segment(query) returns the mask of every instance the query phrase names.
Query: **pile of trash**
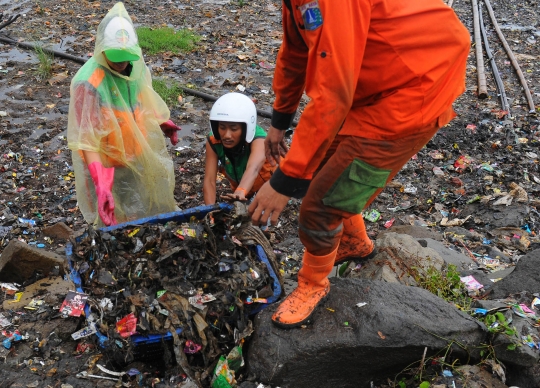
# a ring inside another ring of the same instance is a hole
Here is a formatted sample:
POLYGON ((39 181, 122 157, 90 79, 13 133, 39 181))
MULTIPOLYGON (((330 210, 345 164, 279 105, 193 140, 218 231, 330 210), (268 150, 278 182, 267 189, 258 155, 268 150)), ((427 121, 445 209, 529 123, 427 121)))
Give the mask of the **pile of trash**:
MULTIPOLYGON (((78 238, 72 238, 66 249, 69 276, 75 286, 58 306, 48 306, 42 301, 39 308, 54 310, 55 317, 81 320, 76 330, 70 335, 77 343, 77 353, 98 353, 100 361, 96 369, 80 372, 77 377, 86 379, 105 378, 121 381, 126 386, 146 384, 141 381, 145 375, 144 365, 153 365, 149 370, 161 369, 161 381, 184 387, 199 386, 225 387, 234 386, 243 366, 242 347, 253 331, 252 317, 258 312, 278 299, 281 294, 280 276, 271 249, 266 255, 264 236, 260 230, 242 221, 237 212, 218 210, 204 211, 202 220, 182 213, 166 221, 156 220, 147 223, 124 225, 96 230, 90 227, 78 238), (140 368, 132 368, 135 362, 140 368)), ((11 330, 3 334, 10 343, 25 339, 21 333, 11 330)), ((17 313, 10 311, 3 318, 8 322, 17 313)), ((159 380, 149 384, 154 386, 159 380)))

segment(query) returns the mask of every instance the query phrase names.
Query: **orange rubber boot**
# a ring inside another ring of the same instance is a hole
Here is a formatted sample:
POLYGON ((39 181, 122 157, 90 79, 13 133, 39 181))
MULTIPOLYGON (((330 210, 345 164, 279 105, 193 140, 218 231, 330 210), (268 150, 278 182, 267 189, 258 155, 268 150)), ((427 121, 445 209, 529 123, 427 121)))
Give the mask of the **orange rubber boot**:
POLYGON ((306 251, 303 257, 303 265, 298 274, 298 286, 279 306, 277 310, 272 317, 273 323, 278 327, 287 329, 299 326, 307 322, 315 309, 323 300, 328 294, 330 290, 330 283, 327 277, 332 270, 337 249, 331 253, 323 256, 315 256, 306 251))
POLYGON ((363 218, 361 214, 359 214, 343 221, 343 232, 338 249, 334 265, 338 265, 349 260, 356 260, 360 261, 369 259, 375 256, 376 252, 374 243, 367 235, 363 218))

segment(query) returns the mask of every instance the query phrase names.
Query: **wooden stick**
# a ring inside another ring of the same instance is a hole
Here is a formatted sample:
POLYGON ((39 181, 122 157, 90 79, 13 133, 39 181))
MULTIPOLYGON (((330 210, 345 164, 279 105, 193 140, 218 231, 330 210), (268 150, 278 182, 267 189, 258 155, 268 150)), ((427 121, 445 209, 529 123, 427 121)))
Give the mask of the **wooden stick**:
POLYGON ((484 99, 488 97, 486 80, 483 56, 481 36, 480 31, 480 27, 478 11, 479 11, 477 0, 471 0, 472 2, 473 13, 474 29, 475 47, 476 51, 477 69, 478 86, 478 90, 477 94, 479 99, 484 99))
MULTIPOLYGON (((20 14, 9 16, 8 19, 0 24, 0 30, 16 21, 20 16, 20 14)), ((0 18, 0 22, 3 18, 3 13, 1 17, 0 18)))
MULTIPOLYGON (((87 60, 83 58, 78 57, 65 53, 50 49, 46 47, 42 46, 43 51, 51 54, 57 57, 61 57, 63 58, 72 60, 79 63, 84 64, 87 60)), ((34 50, 39 46, 37 45, 23 42, 19 42, 5 36, 0 36, 0 41, 6 43, 10 44, 24 48, 34 50)))
POLYGON ((516 71, 521 83, 522 87, 524 88, 529 107, 529 113, 535 113, 535 106, 529 89, 527 83, 516 59, 506 40, 499 27, 492 8, 489 0, 484 0, 487 9, 495 29, 516 71))
POLYGON ((508 101, 505 90, 504 84, 500 76, 496 62, 490 48, 486 30, 485 27, 481 8, 479 8, 479 16, 480 26, 488 59, 490 62, 492 70, 499 92, 501 103, 502 110, 507 112, 507 116, 511 116, 510 109, 508 101))

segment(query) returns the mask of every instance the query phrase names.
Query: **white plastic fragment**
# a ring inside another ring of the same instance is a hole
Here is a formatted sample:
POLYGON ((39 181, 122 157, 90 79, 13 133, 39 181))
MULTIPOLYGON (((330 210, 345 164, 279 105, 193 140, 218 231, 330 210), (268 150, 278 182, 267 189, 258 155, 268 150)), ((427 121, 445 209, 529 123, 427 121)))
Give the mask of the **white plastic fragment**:
POLYGON ((358 307, 362 307, 368 304, 365 302, 359 302, 361 303, 357 303, 356 306, 358 307))
POLYGON ((122 376, 126 374, 126 372, 117 372, 111 371, 107 369, 103 366, 99 364, 97 364, 97 367, 102 371, 105 373, 116 376, 122 376))

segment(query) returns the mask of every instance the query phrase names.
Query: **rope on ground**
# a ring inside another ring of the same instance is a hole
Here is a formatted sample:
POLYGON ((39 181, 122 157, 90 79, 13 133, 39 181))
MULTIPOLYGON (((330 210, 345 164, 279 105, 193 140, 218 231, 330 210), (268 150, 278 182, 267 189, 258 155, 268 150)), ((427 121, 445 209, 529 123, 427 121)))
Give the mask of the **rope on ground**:
POLYGON ((494 14, 493 9, 491 5, 490 0, 484 0, 487 9, 495 29, 516 71, 522 86, 524 88, 529 107, 529 113, 535 113, 535 106, 529 89, 526 81, 518 63, 504 36, 501 31, 498 24, 494 14))
POLYGON ((484 63, 483 56, 482 43, 480 31, 479 13, 479 9, 477 0, 472 0, 473 15, 474 29, 474 34, 476 55, 477 67, 478 89, 477 95, 479 99, 484 99, 488 97, 486 80, 484 63))

